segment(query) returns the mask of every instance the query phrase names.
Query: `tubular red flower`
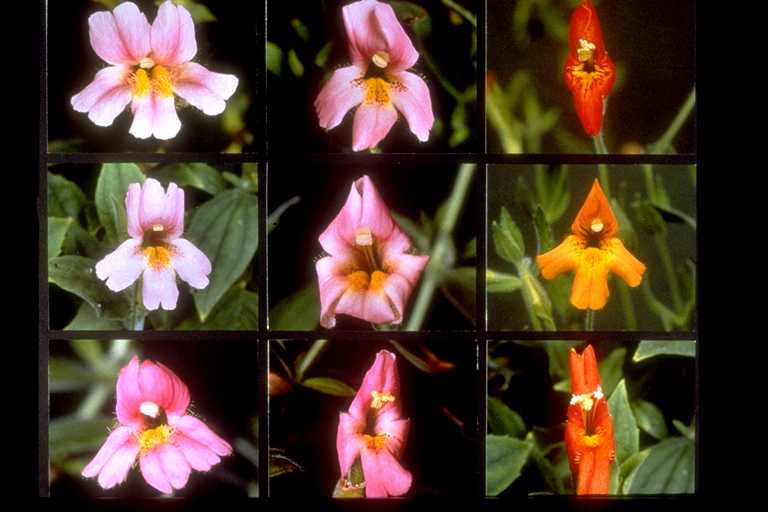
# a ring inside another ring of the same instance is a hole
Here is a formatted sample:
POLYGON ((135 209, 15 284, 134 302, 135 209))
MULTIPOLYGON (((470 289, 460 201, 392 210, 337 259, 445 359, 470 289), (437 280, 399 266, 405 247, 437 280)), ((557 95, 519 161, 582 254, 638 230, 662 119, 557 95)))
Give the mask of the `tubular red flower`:
POLYGON ((573 348, 570 352, 570 370, 572 395, 568 409, 565 433, 565 441, 570 467, 576 486, 576 494, 607 494, 609 489, 610 469, 615 457, 615 444, 612 418, 608 409, 606 398, 601 389, 597 360, 592 346, 588 345, 580 356, 573 348))
POLYGON ((572 94, 576 110, 585 132, 592 137, 596 136, 601 132, 604 103, 614 84, 616 76, 615 66, 604 46, 603 37, 597 13, 590 0, 584 0, 572 13, 568 38, 569 52, 565 66, 565 82, 572 94))
POLYGON ((186 413, 191 399, 188 388, 173 372, 162 364, 149 361, 140 362, 135 355, 126 367, 121 369, 116 386, 116 413, 120 426, 112 431, 96 455, 82 471, 82 475, 87 478, 98 477, 98 484, 106 490, 125 481, 128 472, 138 457, 141 471, 147 483, 164 493, 185 487, 192 469, 205 472, 220 461, 220 456, 231 455, 232 447, 211 430, 199 419, 186 413))
POLYGON ((340 414, 337 436, 337 451, 341 475, 342 489, 352 486, 348 479, 348 474, 356 460, 360 459, 364 477, 365 497, 402 496, 409 490, 412 482, 412 474, 400 465, 399 461, 404 448, 409 428, 409 420, 401 418, 399 379, 396 366, 396 355, 383 349, 377 353, 375 363, 366 373, 362 383, 348 411, 340 414))

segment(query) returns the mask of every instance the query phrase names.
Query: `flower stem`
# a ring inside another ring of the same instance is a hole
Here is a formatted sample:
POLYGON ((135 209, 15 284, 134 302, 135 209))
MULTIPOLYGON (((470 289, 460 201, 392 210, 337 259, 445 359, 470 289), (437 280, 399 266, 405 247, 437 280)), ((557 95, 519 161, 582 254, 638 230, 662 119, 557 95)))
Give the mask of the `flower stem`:
POLYGON ((692 111, 696 102, 696 90, 694 85, 688 96, 664 134, 655 142, 649 145, 650 151, 654 153, 665 153, 670 147, 673 140, 692 111))
POLYGON ((452 232, 455 226, 464 203, 470 189, 470 185, 476 168, 476 164, 462 164, 460 167, 440 225, 433 245, 430 252, 430 260, 425 272, 424 277, 408 321, 405 330, 411 331, 420 330, 432 301, 435 290, 449 263, 448 258, 449 251, 452 241, 452 232))
POLYGON ((454 1, 452 0, 442 0, 442 3, 455 11, 467 20, 473 27, 477 28, 477 24, 476 17, 468 10, 454 1))
POLYGON ((619 297, 625 317, 627 329, 632 331, 637 330, 637 323, 633 301, 627 285, 623 282, 618 282, 619 297))
MULTIPOLYGON (((598 169, 601 185, 605 192, 606 196, 611 197, 610 188, 610 184, 607 166, 602 163, 598 164, 598 169)), ((608 154, 608 151, 604 141, 603 133, 601 130, 598 135, 593 138, 594 146, 596 154, 608 154)))
POLYGON ((669 249, 668 240, 665 234, 659 233, 654 234, 658 253, 663 265, 667 279, 668 284, 676 313, 680 313, 683 307, 679 284, 669 249))
POLYGON ((591 309, 587 309, 585 316, 585 331, 594 331, 595 310, 591 309))
POLYGON ((296 381, 301 382, 306 372, 317 359, 326 347, 328 340, 326 339, 321 339, 315 341, 309 349, 296 370, 296 381))
POLYGON ((137 281, 134 285, 134 299, 132 303, 131 316, 131 326, 133 330, 140 331, 144 329, 144 315, 140 315, 141 303, 141 289, 137 281))

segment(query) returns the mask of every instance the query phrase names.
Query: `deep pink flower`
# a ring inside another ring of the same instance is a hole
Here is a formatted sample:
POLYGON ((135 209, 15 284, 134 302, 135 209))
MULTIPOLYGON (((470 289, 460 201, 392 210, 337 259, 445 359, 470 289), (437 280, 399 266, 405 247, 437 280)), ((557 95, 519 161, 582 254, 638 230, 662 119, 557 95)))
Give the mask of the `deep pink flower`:
POLYGON ((337 436, 337 451, 341 473, 342 487, 349 487, 348 474, 355 460, 360 457, 365 480, 365 497, 403 496, 409 489, 412 481, 412 474, 398 463, 404 448, 409 428, 409 419, 401 419, 399 380, 396 367, 396 355, 383 349, 377 353, 373 366, 368 370, 348 412, 340 414, 337 436))
POLYGON ((232 447, 211 430, 199 418, 186 414, 190 401, 189 389, 172 371, 161 364, 150 361, 140 362, 135 355, 126 367, 121 369, 116 386, 116 413, 120 426, 112 431, 96 455, 82 471, 84 477, 91 478, 98 475, 98 484, 106 490, 125 481, 128 472, 138 457, 140 469, 147 483, 164 493, 171 493, 173 489, 183 488, 187 483, 191 470, 207 471, 220 461, 220 457, 232 454, 232 447))
POLYGON ((377 324, 401 324, 406 303, 430 257, 406 254, 411 246, 410 240, 394 221, 377 190, 368 176, 364 176, 353 183, 346 203, 333 221, 319 237, 319 243, 329 255, 318 260, 315 265, 319 283, 321 310, 320 324, 328 329, 335 326, 337 313, 350 315, 377 324))
POLYGON ((331 129, 339 125, 348 111, 358 104, 353 123, 353 150, 358 151, 375 147, 387 134, 397 119, 397 110, 405 116, 413 133, 422 142, 427 140, 434 121, 429 90, 425 82, 418 75, 405 71, 414 65, 419 56, 411 41, 398 21, 391 5, 373 0, 362 0, 343 7, 342 12, 347 34, 352 65, 337 69, 321 91, 314 103, 321 128, 331 129))
POLYGON ((138 183, 131 184, 126 194, 127 228, 130 238, 96 264, 95 268, 98 278, 106 281, 107 287, 113 291, 120 291, 130 286, 142 275, 142 291, 144 308, 155 311, 159 307, 168 310, 175 309, 179 293, 176 281, 176 274, 193 288, 202 289, 208 286, 211 263, 204 253, 189 241, 181 237, 184 229, 184 191, 171 182, 165 192, 157 180, 148 177, 142 186, 138 183))
POLYGON ((217 115, 223 112, 226 101, 237 89, 238 79, 233 75, 215 73, 192 61, 197 51, 193 18, 185 8, 168 0, 162 4, 152 25, 133 2, 123 2, 112 11, 98 11, 89 17, 89 33, 91 45, 98 56, 111 65, 97 73, 94 80, 83 90, 71 98, 71 104, 76 111, 86 113, 97 126, 109 126, 130 102, 134 118, 129 132, 141 140, 153 136, 159 139, 171 139, 177 134, 181 126, 174 103, 175 93, 208 115, 217 115))

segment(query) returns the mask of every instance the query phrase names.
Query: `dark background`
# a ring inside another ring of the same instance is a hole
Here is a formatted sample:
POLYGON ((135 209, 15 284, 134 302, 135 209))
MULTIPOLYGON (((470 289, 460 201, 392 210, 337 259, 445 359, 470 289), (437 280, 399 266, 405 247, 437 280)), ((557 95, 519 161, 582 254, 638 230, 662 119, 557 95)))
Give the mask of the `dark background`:
MULTIPOLYGON (((607 146, 611 152, 618 153, 621 145, 631 141, 647 144, 653 142, 662 135, 687 97, 696 79, 695 53, 696 5, 695 0, 644 0, 602 1, 594 0, 601 26, 606 49, 617 66, 617 80, 609 99, 604 125, 607 146)), ((559 106, 561 111, 559 124, 583 139, 589 149, 593 145, 581 126, 574 108, 571 93, 564 84, 564 65, 568 50, 566 42, 557 41, 546 33, 538 15, 534 14, 527 27, 529 46, 521 45, 512 34, 514 0, 487 0, 488 16, 488 70, 493 72, 503 87, 518 69, 530 69, 539 96, 545 105, 559 106)), ((695 115, 690 117, 675 139, 677 153, 696 153, 695 115)), ((564 19, 568 24, 573 6, 580 4, 575 0, 549 2, 564 12, 564 19)), ((542 139, 542 152, 564 152, 553 137, 549 135, 542 139)), ((502 152, 496 131, 489 125, 488 146, 490 152, 502 152)))
MULTIPOLYGON (((404 359, 389 343, 383 341, 333 340, 311 369, 307 377, 323 376, 340 379, 357 390, 380 349, 386 349, 396 354, 401 387, 402 418, 410 418, 410 430, 401 461, 402 466, 413 474, 413 484, 407 496, 476 496, 480 474, 477 418, 479 402, 476 343, 469 341, 440 341, 428 345, 442 359, 457 364, 454 369, 438 374, 427 374, 419 371, 404 359), (441 410, 443 406, 464 424, 461 428, 441 410)), ((278 497, 295 496, 298 491, 305 496, 330 496, 340 476, 336 446, 339 412, 347 411, 353 399, 330 396, 297 385, 290 394, 270 398, 270 449, 279 448, 285 450, 284 454, 302 466, 304 471, 281 475, 270 479, 270 496, 278 497)), ((312 342, 284 341, 290 355, 294 357, 309 348, 312 342)), ((284 376, 280 364, 274 360, 276 342, 270 341, 270 368, 284 376)), ((419 353, 413 343, 400 341, 407 349, 419 353)))
MULTIPOLYGON (((218 152, 224 150, 231 140, 221 127, 222 115, 208 116, 192 106, 177 110, 182 124, 179 134, 168 142, 152 138, 141 140, 128 133, 132 120, 130 105, 118 116, 110 127, 99 127, 92 123, 85 114, 74 111, 69 100, 88 85, 99 70, 108 66, 91 48, 88 32, 88 17, 93 13, 107 10, 103 5, 87 0, 51 0, 48 5, 48 137, 50 142, 62 139, 81 139, 77 145, 58 149, 64 151, 104 152, 207 151, 218 152)), ((193 60, 214 72, 232 74, 238 76, 239 84, 233 97, 246 91, 251 100, 244 119, 248 129, 254 134, 254 143, 244 151, 261 151, 263 138, 258 91, 258 84, 262 62, 263 3, 250 1, 235 2, 202 0, 218 21, 194 24, 198 50, 193 60)), ((159 7, 152 0, 134 0, 151 25, 159 7)))
MULTIPOLYGON (((315 57, 328 40, 333 40, 333 48, 327 64, 327 71, 351 65, 341 7, 353 2, 346 0, 332 0, 291 2, 274 0, 268 2, 268 40, 277 44, 285 54, 293 47, 304 66, 304 74, 300 79, 293 76, 284 59, 281 77, 268 72, 268 96, 269 152, 282 154, 294 152, 298 149, 303 152, 351 152, 353 108, 339 126, 327 132, 319 126, 313 103, 325 82, 324 75, 325 71, 314 64, 315 57), (309 30, 309 41, 305 42, 297 35, 290 22, 297 17, 309 30)), ((428 84, 436 123, 427 142, 421 143, 410 131, 402 114, 386 137, 378 146, 383 152, 463 152, 482 151, 478 125, 481 121, 476 102, 467 104, 467 125, 471 133, 464 143, 452 149, 447 143, 451 133, 450 118, 456 101, 445 91, 421 57, 410 71, 422 76, 428 84), (442 134, 436 134, 438 118, 443 124, 442 134)), ((424 44, 445 77, 461 92, 477 81, 477 72, 471 56, 471 26, 463 19, 461 25, 454 25, 449 19, 449 9, 438 0, 414 1, 427 10, 432 21, 432 31, 424 44)), ((477 1, 461 0, 459 4, 478 16, 477 1)), ((417 39, 408 25, 402 25, 418 50, 417 39)))
MULTIPOLYGON (((418 222, 421 210, 433 219, 437 209, 451 192, 458 170, 452 163, 423 165, 398 161, 392 164, 373 162, 363 166, 344 163, 328 164, 313 162, 303 165, 301 179, 297 179, 296 164, 278 163, 268 166, 268 213, 272 212, 282 203, 297 195, 301 197, 301 201, 287 210, 281 218, 278 226, 269 234, 268 268, 269 282, 269 310, 282 299, 317 280, 315 261, 323 252, 317 239, 336 216, 346 202, 353 181, 367 174, 371 179, 390 210, 418 222)), ((470 329, 473 325, 437 290, 423 329, 470 329)), ((454 238, 459 256, 468 242, 476 236, 478 209, 478 181, 475 177, 454 230, 454 238)), ((345 315, 338 315, 336 328, 370 329, 371 324, 345 315)), ((462 265, 476 265, 473 259, 460 261, 462 265)), ((417 285, 409 301, 411 307, 419 286, 417 285)), ((409 317, 406 310, 404 321, 409 317)))
MULTIPOLYGON (((255 338, 248 340, 215 340, 178 342, 164 341, 134 342, 141 361, 148 359, 165 364, 189 387, 191 402, 188 411, 194 412, 215 432, 233 447, 233 455, 222 457, 220 463, 207 472, 192 471, 188 484, 183 489, 175 491, 174 496, 211 495, 246 495, 246 485, 257 480, 256 467, 234 450, 235 438, 242 437, 258 447, 258 441, 253 434, 252 423, 257 418, 259 407, 258 381, 259 377, 258 346, 255 338)), ((51 496, 58 497, 77 495, 121 497, 156 497, 161 494, 147 483, 136 466, 123 484, 106 491, 100 488, 95 479, 75 478, 65 474, 53 482, 50 488, 51 496)), ((79 393, 56 393, 50 395, 50 419, 75 412, 83 395, 79 393)), ((50 343, 50 356, 65 356, 77 359, 67 341, 53 339, 50 343)), ((106 401, 101 412, 109 417, 115 414, 115 394, 106 401)), ((100 340, 92 343, 107 343, 100 340)))
MULTIPOLYGON (((515 187, 518 179, 523 178, 533 193, 534 189, 534 166, 490 165, 488 176, 488 227, 494 220, 499 221, 502 206, 506 207, 522 232, 526 248, 526 256, 534 258, 537 245, 534 226, 528 223, 521 206, 515 204, 515 187)), ((568 165, 567 177, 570 201, 565 213, 551 226, 555 243, 560 244, 571 232, 571 225, 588 194, 594 180, 598 176, 597 165, 568 165)), ((625 213, 632 219, 639 246, 633 247, 623 240, 628 250, 647 266, 642 280, 650 279, 654 294, 668 305, 672 304, 664 269, 658 254, 653 236, 640 226, 632 209, 625 207, 625 213)), ((692 184, 689 166, 656 165, 654 169, 656 177, 663 180, 673 206, 696 218, 696 189, 692 184)), ((510 294, 488 294, 488 330, 507 329, 522 329, 529 321, 521 293, 510 294)), ((696 243, 696 232, 684 223, 666 222, 668 240, 674 267, 683 266, 688 259, 697 262, 696 243)), ((641 165, 609 165, 608 170, 613 198, 620 192, 622 182, 626 183, 626 198, 630 204, 638 193, 641 199, 647 198, 641 165)), ((605 308, 595 313, 595 330, 627 330, 617 287, 620 279, 613 273, 608 282, 610 294, 605 308)), ((628 288, 635 307, 638 329, 662 331, 660 319, 647 307, 641 288, 628 288)), ((515 273, 514 266, 497 256, 492 236, 489 230, 488 243, 488 268, 499 271, 515 273)), ((558 330, 574 328, 565 324, 552 308, 558 330)), ((571 308, 580 318, 578 329, 583 329, 583 313, 571 308)), ((572 272, 557 277, 572 283, 572 272)), ((540 277, 542 284, 547 281, 540 277)), ((533 267, 538 268, 534 260, 533 267)))

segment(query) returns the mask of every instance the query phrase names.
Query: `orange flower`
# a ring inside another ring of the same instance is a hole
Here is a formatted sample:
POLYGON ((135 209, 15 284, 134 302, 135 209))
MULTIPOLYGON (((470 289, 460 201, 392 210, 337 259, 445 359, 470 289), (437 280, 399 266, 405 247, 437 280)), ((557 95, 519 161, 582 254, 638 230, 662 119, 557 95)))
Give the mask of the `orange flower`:
POLYGON ((578 309, 601 309, 605 306, 609 293, 607 282, 609 272, 617 273, 631 288, 639 285, 646 267, 627 250, 620 239, 616 238, 619 229, 618 224, 607 199, 596 178, 586 200, 571 227, 572 233, 558 246, 544 254, 537 256, 537 262, 545 279, 552 279, 565 272, 575 271, 570 301, 578 309))
POLYGON ((573 348, 570 352, 570 367, 572 396, 568 410, 565 434, 565 442, 572 474, 575 481, 577 494, 607 494, 609 489, 610 473, 611 464, 615 457, 615 444, 612 418, 608 409, 607 402, 600 386, 600 377, 593 347, 589 344, 580 356, 573 348))
POLYGON ((585 0, 572 12, 569 34, 569 52, 565 66, 565 83, 572 93, 575 106, 584 130, 593 137, 600 133, 602 121, 604 100, 611 91, 616 77, 615 66, 604 47, 603 37, 596 10, 590 0, 585 0))

